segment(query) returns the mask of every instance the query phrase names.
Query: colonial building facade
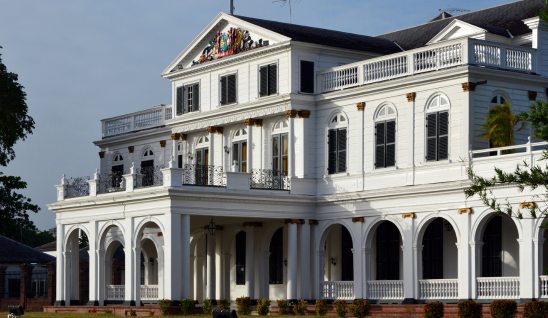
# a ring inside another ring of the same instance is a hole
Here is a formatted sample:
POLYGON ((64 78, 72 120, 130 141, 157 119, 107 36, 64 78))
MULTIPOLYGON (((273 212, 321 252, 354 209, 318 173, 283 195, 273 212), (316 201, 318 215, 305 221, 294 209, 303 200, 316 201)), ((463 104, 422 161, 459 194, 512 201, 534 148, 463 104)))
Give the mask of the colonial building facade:
MULTIPOLYGON (((172 104, 102 120, 102 138, 94 143, 99 147, 100 166, 91 178, 64 178, 57 187, 57 202, 50 205, 57 219, 57 304, 81 303, 79 292, 79 238, 84 235, 89 239, 89 303, 96 305, 120 302, 132 305, 167 299, 232 299, 242 296, 275 299, 343 299, 366 298, 381 302, 408 302, 435 299, 526 299, 548 297, 548 247, 544 241, 543 218, 518 218, 494 214, 476 198, 466 198, 463 191, 468 185, 467 168, 485 176, 493 175, 493 168, 513 169, 518 162, 536 163, 547 143, 529 139, 530 127, 516 132, 516 146, 493 150, 482 136, 484 119, 491 106, 507 101, 516 113, 527 110, 532 102, 546 99, 548 83, 548 25, 537 17, 544 1, 525 0, 454 17, 442 16, 416 27, 372 37, 220 13, 161 74, 172 84, 172 104)), ((493 191, 528 216, 527 207, 535 201, 535 192, 499 187, 493 191)))

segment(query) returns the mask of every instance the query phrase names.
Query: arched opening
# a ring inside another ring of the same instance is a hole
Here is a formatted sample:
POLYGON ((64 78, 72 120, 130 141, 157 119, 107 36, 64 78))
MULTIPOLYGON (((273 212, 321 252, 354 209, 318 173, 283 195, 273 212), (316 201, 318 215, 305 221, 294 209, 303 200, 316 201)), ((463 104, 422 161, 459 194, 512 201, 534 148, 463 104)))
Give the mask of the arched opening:
POLYGON ((269 284, 273 285, 276 284, 283 284, 283 268, 284 264, 283 253, 283 228, 279 228, 273 235, 270 243, 269 250, 269 284))
POLYGON ((320 261, 320 266, 322 266, 323 280, 320 287, 323 299, 343 299, 347 300, 354 299, 354 270, 353 247, 352 236, 345 226, 337 224, 329 227, 325 233, 322 241, 323 257, 320 261))
POLYGON ((245 285, 246 281, 245 279, 246 271, 246 231, 240 231, 236 234, 235 241, 235 277, 236 285, 245 285))
POLYGON ((140 272, 139 279, 140 277, 140 301, 145 302, 156 301, 162 298, 163 292, 162 288, 163 286, 161 278, 163 274, 163 258, 161 252, 161 248, 163 245, 163 235, 158 225, 152 222, 148 222, 140 229, 137 238, 138 245, 140 248, 140 254, 138 268, 140 272))
POLYGON ((100 256, 99 262, 100 266, 99 272, 101 276, 98 280, 101 282, 99 299, 105 299, 105 303, 122 303, 125 298, 125 263, 124 238, 121 229, 114 225, 107 228, 101 236, 100 246, 100 250, 105 251, 100 256))
POLYGON ((538 253, 539 267, 538 274, 540 278, 540 297, 544 298, 548 297, 548 231, 546 218, 539 224, 540 228, 538 234, 539 240, 538 253))
POLYGON ((72 305, 81 305, 86 304, 89 300, 89 260, 88 251, 89 247, 88 242, 88 238, 84 231, 80 229, 75 229, 68 236, 65 249, 66 275, 66 303, 72 305))

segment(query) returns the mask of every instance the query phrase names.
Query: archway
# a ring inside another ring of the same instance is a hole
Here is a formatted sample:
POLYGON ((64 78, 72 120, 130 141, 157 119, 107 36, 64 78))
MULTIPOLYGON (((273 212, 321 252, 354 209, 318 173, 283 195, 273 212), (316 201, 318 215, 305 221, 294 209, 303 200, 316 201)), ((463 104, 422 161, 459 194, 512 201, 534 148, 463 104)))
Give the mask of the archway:
POLYGON ((137 234, 137 245, 140 251, 139 263, 136 268, 139 270, 139 291, 140 295, 139 299, 144 303, 154 301, 161 299, 164 293, 163 288, 163 255, 162 251, 163 241, 163 234, 159 226, 153 222, 146 222, 139 230, 137 234))
POLYGON ((100 287, 100 299, 104 299, 106 303, 122 303, 125 298, 125 262, 124 239, 121 229, 117 225, 112 225, 105 230, 101 236, 100 246, 102 251, 105 251, 99 261, 100 267, 99 271, 101 276, 98 280, 102 283, 100 287))
POLYGON ((68 235, 65 247, 66 277, 66 300, 67 305, 82 305, 87 303, 89 299, 89 274, 88 237, 82 229, 76 228, 68 235))
POLYGON ((323 251, 320 261, 320 270, 323 274, 322 280, 320 284, 320 288, 323 298, 328 299, 343 299, 347 300, 354 299, 354 269, 353 246, 352 236, 346 227, 340 224, 334 224, 327 228, 322 237, 321 244, 323 251))
POLYGON ((284 257, 284 228, 280 227, 273 233, 269 245, 268 275, 269 293, 269 299, 282 299, 286 297, 284 274, 284 267, 287 266, 287 261, 284 257))

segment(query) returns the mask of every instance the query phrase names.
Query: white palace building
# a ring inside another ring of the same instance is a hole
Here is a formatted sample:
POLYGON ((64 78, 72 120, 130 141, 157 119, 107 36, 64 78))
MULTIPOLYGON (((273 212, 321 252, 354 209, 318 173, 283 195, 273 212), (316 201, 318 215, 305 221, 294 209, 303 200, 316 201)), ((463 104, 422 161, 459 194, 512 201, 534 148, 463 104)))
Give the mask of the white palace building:
POLYGON ((102 138, 94 143, 99 149, 99 169, 89 178, 63 178, 57 188, 57 201, 48 207, 55 212, 57 227, 57 261, 56 300, 58 305, 120 303, 138 305, 165 299, 231 299, 242 297, 278 299, 343 299, 366 298, 377 302, 406 303, 439 299, 449 301, 464 299, 527 299, 548 297, 548 232, 541 227, 544 218, 530 218, 526 207, 538 199, 532 191, 519 192, 515 187, 496 188, 495 193, 523 210, 523 219, 492 213, 477 197, 467 198, 463 191, 469 184, 467 169, 471 167, 482 176, 492 175, 494 166, 513 170, 518 162, 537 163, 547 142, 531 140, 529 126, 515 133, 516 146, 490 149, 481 126, 490 107, 508 101, 515 113, 526 111, 533 101, 545 100, 548 89, 548 24, 537 17, 544 0, 523 0, 457 16, 444 13, 427 23, 374 37, 219 13, 161 74, 172 83, 172 103, 102 120, 102 138), (89 298, 81 299, 79 237, 85 235, 89 242, 89 298))

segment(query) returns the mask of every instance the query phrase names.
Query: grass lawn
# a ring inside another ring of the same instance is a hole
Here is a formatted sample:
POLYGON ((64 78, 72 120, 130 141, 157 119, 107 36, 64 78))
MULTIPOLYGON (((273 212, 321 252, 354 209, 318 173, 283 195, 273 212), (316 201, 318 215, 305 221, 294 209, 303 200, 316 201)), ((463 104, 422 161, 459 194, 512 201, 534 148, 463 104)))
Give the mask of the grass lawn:
MULTIPOLYGON (((95 318, 116 317, 120 317, 113 314, 93 313, 86 314, 74 313, 55 313, 33 312, 27 312, 20 318, 95 318)), ((178 315, 176 316, 165 316, 163 317, 180 318, 202 318, 211 317, 211 315, 194 315, 188 316, 178 315)), ((0 312, 0 318, 7 317, 7 312, 0 312)), ((248 318, 257 318, 260 316, 239 316, 237 317, 248 318)), ((297 316, 275 316, 281 318, 287 318, 291 317, 294 318, 297 316)))

